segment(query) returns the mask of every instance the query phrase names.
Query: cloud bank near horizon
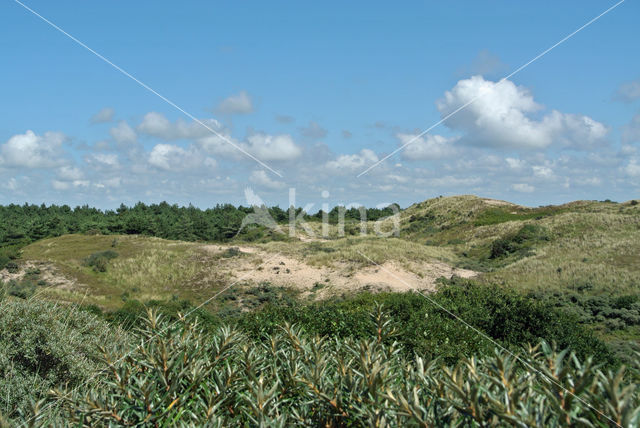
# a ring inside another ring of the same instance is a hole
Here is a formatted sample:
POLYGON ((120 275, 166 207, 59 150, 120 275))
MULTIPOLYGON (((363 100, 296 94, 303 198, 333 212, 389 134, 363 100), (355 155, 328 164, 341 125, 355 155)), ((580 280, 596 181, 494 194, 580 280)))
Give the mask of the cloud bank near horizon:
MULTIPOLYGON (((493 81, 477 75, 459 81, 434 102, 442 118, 469 102, 467 107, 446 120, 443 126, 417 139, 421 123, 414 130, 400 129, 391 125, 374 127, 386 137, 386 149, 381 150, 378 144, 358 149, 343 145, 344 151, 331 150, 326 138, 350 139, 352 133, 343 129, 327 129, 317 121, 287 116, 287 120, 276 119, 273 125, 297 121, 308 124, 285 133, 248 129, 242 138, 239 131, 211 117, 199 119, 225 138, 213 134, 198 123, 180 118, 172 120, 160 111, 141 112, 139 121, 121 119, 113 108, 106 107, 85 120, 104 130, 104 138, 82 146, 74 142, 83 136, 65 134, 63 130, 39 132, 22 130, 0 144, 0 203, 29 202, 87 203, 102 206, 139 201, 192 202, 199 205, 212 205, 218 202, 242 202, 245 186, 251 185, 273 204, 286 202, 286 187, 296 187, 300 200, 320 200, 320 191, 329 190, 333 203, 413 202, 441 194, 471 193, 511 200, 549 202, 609 194, 633 197, 640 186, 640 114, 636 114, 622 130, 621 141, 612 141, 608 124, 578 112, 565 112, 543 106, 529 89, 509 81, 493 81), (359 179, 355 176, 397 147, 408 144, 402 151, 359 179), (282 173, 278 178, 224 140, 228 141, 282 173)), ((251 96, 245 90, 220 102, 216 110, 227 115, 249 115, 256 110, 251 96)))

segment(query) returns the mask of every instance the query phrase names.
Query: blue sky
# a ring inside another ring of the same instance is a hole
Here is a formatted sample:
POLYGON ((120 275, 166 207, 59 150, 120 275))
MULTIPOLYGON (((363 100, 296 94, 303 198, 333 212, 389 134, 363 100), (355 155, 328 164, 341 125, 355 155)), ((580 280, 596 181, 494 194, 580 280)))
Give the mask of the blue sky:
POLYGON ((388 2, 153 2, 25 1, 28 6, 141 80, 283 176, 275 175, 81 47, 14 2, 7 0, 0 7, 0 50, 3 60, 0 83, 3 113, 0 119, 0 203, 16 202, 87 204, 107 208, 140 200, 209 206, 219 202, 246 203, 244 190, 249 186, 268 204, 288 205, 289 187, 296 187, 297 203, 362 203, 369 205, 398 201, 404 206, 433 196, 470 193, 535 205, 582 199, 629 199, 640 198, 640 57, 638 51, 640 5, 627 1, 502 84, 500 79, 616 3, 607 1, 555 2, 402 2, 400 7, 388 2), (357 175, 480 93, 482 98, 364 175, 357 175), (322 190, 330 191, 329 199, 320 198, 322 190))

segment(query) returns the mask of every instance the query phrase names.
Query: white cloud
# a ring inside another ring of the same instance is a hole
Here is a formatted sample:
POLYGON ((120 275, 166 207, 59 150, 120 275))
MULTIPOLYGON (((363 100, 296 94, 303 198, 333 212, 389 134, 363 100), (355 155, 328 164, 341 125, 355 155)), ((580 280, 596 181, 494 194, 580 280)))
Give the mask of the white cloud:
POLYGON ((533 173, 536 177, 544 179, 550 179, 554 177, 554 174, 552 169, 546 166, 532 166, 533 173))
POLYGON ((125 121, 120 121, 117 126, 110 129, 110 134, 114 139, 117 143, 123 145, 136 143, 137 139, 137 135, 133 128, 125 121))
POLYGON ((100 110, 100 111, 91 117, 90 122, 95 124, 98 123, 104 123, 113 121, 114 116, 115 112, 113 108, 108 108, 108 107, 100 110))
POLYGON ((622 145, 620 149, 620 154, 624 156, 632 155, 636 153, 637 153, 637 149, 635 146, 629 145, 622 145))
POLYGON ((8 190, 13 191, 17 190, 19 187, 18 181, 13 177, 12 177, 5 181, 7 182, 2 184, 2 187, 8 190))
POLYGON ((366 149, 362 149, 359 154, 344 155, 340 155, 334 160, 327 162, 325 166, 329 169, 338 172, 347 172, 356 170, 372 164, 379 160, 377 155, 372 150, 366 149))
POLYGON ((216 109, 219 113, 226 114, 247 114, 253 112, 253 104, 251 98, 246 91, 242 91, 238 94, 232 95, 220 102, 216 109))
POLYGON ((635 159, 631 159, 628 164, 624 167, 624 171, 628 176, 633 177, 640 177, 640 163, 635 159))
POLYGON ((399 183, 407 183, 409 180, 409 178, 405 176, 401 176, 396 174, 389 174, 388 176, 387 174, 387 179, 399 183))
POLYGON ((57 180, 53 179, 51 183, 53 188, 56 190, 67 190, 71 188, 86 187, 90 186, 90 182, 86 180, 75 180, 71 181, 57 180))
POLYGON ((525 183, 516 183, 511 186, 513 190, 524 193, 531 193, 535 191, 535 187, 525 183))
POLYGON ((524 169, 527 163, 524 161, 520 159, 512 158, 506 158, 505 161, 506 162, 510 169, 519 171, 520 170, 524 169))
POLYGON ((431 160, 445 158, 454 155, 456 151, 453 145, 457 138, 448 138, 438 135, 428 135, 420 137, 416 139, 416 135, 406 134, 401 133, 396 135, 400 142, 400 146, 406 145, 402 152, 403 158, 410 160, 431 160))
POLYGON ((62 180, 71 181, 78 180, 82 179, 84 175, 82 171, 76 167, 64 166, 59 168, 57 172, 57 176, 62 180))
POLYGON ((197 166, 200 162, 200 157, 191 150, 188 151, 178 146, 167 144, 159 144, 154 146, 149 155, 149 163, 153 166, 160 169, 168 171, 180 171, 197 166))
POLYGON ((298 158, 302 153, 302 149, 296 145, 291 136, 286 134, 273 136, 260 133, 248 137, 249 151, 262 161, 288 161, 298 158))
POLYGON ((451 91, 446 92, 444 98, 437 101, 437 106, 443 118, 465 105, 466 107, 458 111, 445 121, 446 125, 452 129, 463 131, 468 133, 463 140, 476 145, 509 148, 519 148, 542 149, 554 144, 579 148, 587 148, 603 141, 608 131, 605 125, 585 116, 561 113, 555 110, 538 120, 531 116, 543 109, 535 102, 532 95, 526 88, 518 86, 508 80, 497 82, 486 80, 480 76, 474 76, 469 79, 460 80, 451 91))
POLYGON ((122 181, 120 177, 114 177, 112 178, 103 180, 99 183, 96 184, 97 187, 102 188, 108 187, 109 188, 115 188, 120 187, 122 181))
POLYGON ((214 134, 213 134, 197 139, 196 142, 199 148, 205 152, 210 154, 239 159, 243 158, 244 156, 238 148, 239 146, 243 150, 247 151, 246 145, 234 139, 230 136, 225 134, 221 134, 224 138, 214 134), (233 144, 233 145, 229 143, 230 140, 233 144))
POLYGON ((120 167, 120 165, 117 154, 96 153, 94 154, 88 155, 85 159, 86 162, 94 167, 101 168, 110 168, 115 169, 120 167))
POLYGON ((223 126, 216 119, 201 119, 200 123, 193 121, 188 123, 181 119, 179 119, 174 122, 169 121, 163 114, 155 112, 149 112, 144 117, 142 121, 137 127, 138 132, 166 140, 191 139, 205 137, 210 134, 215 135, 207 127, 219 133, 223 132, 223 126))
POLYGON ((263 170, 254 170, 250 176, 249 181, 257 185, 267 189, 276 190, 281 189, 285 187, 284 183, 273 179, 263 170))
POLYGON ((640 78, 639 80, 623 83, 618 89, 614 98, 621 101, 627 102, 631 102, 640 99, 640 78))
POLYGON ((29 130, 24 134, 18 134, 13 136, 4 144, 0 148, 0 165, 11 167, 46 168, 57 166, 64 162, 60 158, 61 147, 65 137, 63 134, 55 132, 47 132, 41 136, 37 135, 33 131, 29 130))
POLYGON ((71 183, 65 181, 53 180, 52 183, 52 187, 56 190, 66 190, 70 188, 71 187, 71 183))
POLYGON ((217 166, 217 162, 214 158, 208 157, 206 157, 204 161, 204 165, 209 168, 212 169, 216 168, 217 166))

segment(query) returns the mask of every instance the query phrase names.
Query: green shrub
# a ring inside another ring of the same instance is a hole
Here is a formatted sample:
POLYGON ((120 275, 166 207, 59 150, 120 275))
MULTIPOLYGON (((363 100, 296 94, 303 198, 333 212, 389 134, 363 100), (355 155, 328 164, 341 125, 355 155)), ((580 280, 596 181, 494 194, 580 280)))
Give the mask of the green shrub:
MULTIPOLYGON (((191 317, 198 319, 202 324, 208 328, 215 328, 219 323, 219 318, 202 308, 196 308, 188 300, 176 300, 166 301, 152 300, 144 303, 134 299, 129 299, 118 309, 111 312, 101 313, 106 320, 127 330, 133 329, 138 327, 139 322, 146 314, 149 309, 153 309, 166 318, 174 321, 179 319, 179 314, 187 314, 191 317)), ((86 310, 97 313, 95 308, 86 310)))
POLYGON ((285 323, 296 324, 311 334, 336 338, 368 338, 375 334, 367 320, 368 313, 380 303, 398 323, 398 336, 394 338, 407 355, 417 354, 429 358, 439 357, 453 363, 465 356, 480 355, 493 351, 493 344, 481 336, 474 329, 463 326, 460 319, 507 347, 519 347, 529 343, 536 343, 541 339, 556 343, 563 348, 569 347, 582 357, 593 355, 598 362, 614 363, 614 358, 604 343, 596 338, 591 331, 581 325, 578 317, 557 308, 551 303, 537 300, 496 286, 481 286, 469 281, 457 279, 452 281, 446 281, 438 292, 427 297, 416 293, 362 293, 347 299, 335 298, 325 301, 308 304, 289 303, 283 306, 274 301, 260 310, 243 314, 237 322, 241 329, 253 337, 274 333, 285 323), (440 308, 445 308, 460 318, 455 317, 440 308))
POLYGON ((106 272, 109 261, 117 257, 118 255, 114 250, 108 250, 91 254, 85 261, 85 265, 92 267, 94 271, 99 272, 106 272))
POLYGON ((35 293, 36 285, 32 281, 24 279, 20 281, 12 280, 7 284, 7 292, 9 295, 23 299, 26 299, 30 297, 35 293))
POLYGON ((544 241, 548 241, 549 238, 545 230, 540 226, 532 224, 527 224, 518 230, 518 232, 496 240, 491 244, 489 259, 497 259, 509 256, 516 253, 521 256, 525 256, 535 242, 544 241))
MULTIPOLYGON (((581 360, 573 353, 556 351, 545 343, 514 353, 496 349, 487 356, 465 358, 455 365, 448 365, 442 360, 402 356, 391 340, 397 336, 397 322, 378 307, 364 318, 376 335, 365 339, 330 340, 306 333, 303 329, 286 324, 263 339, 249 338, 240 331, 225 327, 208 334, 191 322, 170 323, 153 313, 141 323, 139 345, 129 352, 112 354, 105 365, 103 382, 99 385, 73 389, 58 389, 53 396, 61 402, 64 421, 81 426, 323 426, 346 427, 393 426, 638 426, 640 411, 637 384, 640 380, 637 369, 604 372, 589 360, 581 360)), ((40 421, 47 422, 47 414, 36 414, 40 421)))
POLYGON ((36 401, 45 397, 49 389, 66 385, 72 387, 80 385, 89 386, 84 383, 95 374, 100 354, 98 346, 104 346, 112 350, 125 342, 117 329, 87 313, 71 307, 58 306, 41 301, 6 299, 0 303, 0 412, 11 418, 27 411, 30 400, 36 401))
POLYGON ((242 254, 238 247, 230 247, 223 252, 222 255, 223 258, 229 258, 236 257, 242 254))
POLYGON ((20 253, 20 249, 21 245, 11 245, 4 247, 0 248, 0 270, 5 269, 9 263, 15 263, 12 261, 19 257, 20 253))
POLYGON ((19 266, 16 262, 12 261, 8 261, 5 266, 8 272, 11 273, 17 273, 19 270, 19 266))

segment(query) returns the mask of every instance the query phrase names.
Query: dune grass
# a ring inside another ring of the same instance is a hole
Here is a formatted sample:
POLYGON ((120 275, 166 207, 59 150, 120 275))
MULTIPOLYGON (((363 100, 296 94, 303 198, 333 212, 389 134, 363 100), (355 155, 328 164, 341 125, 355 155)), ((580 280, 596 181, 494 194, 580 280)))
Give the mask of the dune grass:
POLYGON ((275 242, 262 246, 269 251, 276 252, 300 258, 312 266, 325 266, 334 267, 340 264, 349 264, 355 269, 371 265, 372 263, 381 264, 392 261, 402 264, 413 262, 425 262, 440 261, 452 264, 458 260, 458 256, 449 248, 432 247, 398 238, 388 238, 372 236, 355 236, 341 239, 309 242, 299 242, 294 244, 275 242))
MULTIPOLYGON (((637 292, 640 285, 640 204, 585 201, 579 201, 555 207, 527 208, 501 201, 489 200, 471 196, 432 199, 412 206, 400 213, 400 237, 379 237, 372 233, 374 222, 367 223, 369 235, 360 237, 360 223, 348 223, 347 237, 339 237, 337 225, 329 226, 330 239, 320 239, 321 223, 307 222, 317 236, 310 241, 298 226, 300 240, 249 244, 269 254, 279 253, 302 260, 312 266, 357 269, 376 263, 394 262, 411 271, 412 265, 437 261, 484 272, 479 280, 525 290, 581 290, 594 293, 637 292), (534 225, 545 238, 526 243, 525 250, 498 258, 491 258, 491 251, 497 240, 512 237, 526 225, 534 225)), ((61 274, 74 280, 68 286, 44 290, 43 295, 56 299, 76 301, 77 296, 105 307, 116 307, 129 297, 144 300, 178 297, 197 301, 223 286, 233 273, 233 260, 202 250, 201 244, 138 236, 67 235, 34 243, 23 249, 23 259, 53 262, 61 274), (97 272, 84 262, 90 255, 113 250, 119 255, 106 263, 106 272, 97 272), (226 264, 224 269, 216 269, 221 264, 226 264)), ((251 256, 254 264, 263 256, 251 256)))
POLYGON ((215 258, 199 250, 198 244, 138 236, 65 235, 61 237, 40 241, 23 248, 22 260, 35 260, 52 262, 62 275, 72 280, 68 287, 58 287, 45 290, 42 294, 47 297, 67 301, 77 301, 81 298, 84 303, 94 303, 106 308, 119 307, 125 299, 152 300, 163 300, 178 298, 198 301, 204 296, 209 297, 211 293, 223 286, 224 278, 216 275, 209 262, 215 258), (86 261, 91 255, 106 251, 114 251, 118 256, 108 261, 105 272, 98 272, 86 265, 86 261))

